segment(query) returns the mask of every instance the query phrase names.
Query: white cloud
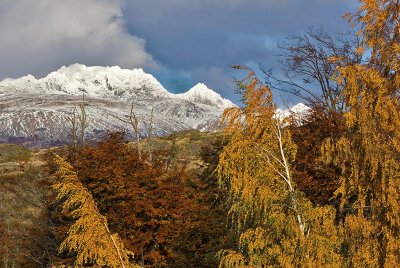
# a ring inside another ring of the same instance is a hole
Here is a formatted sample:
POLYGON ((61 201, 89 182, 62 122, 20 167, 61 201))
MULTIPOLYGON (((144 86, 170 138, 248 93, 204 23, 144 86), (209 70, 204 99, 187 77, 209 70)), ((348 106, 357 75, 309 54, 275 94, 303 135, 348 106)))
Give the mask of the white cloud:
POLYGON ((151 55, 146 52, 144 40, 128 33, 124 25, 122 14, 123 2, 119 0, 7 0, 0 2, 0 77, 11 76, 18 76, 30 73, 37 75, 43 75, 61 66, 77 62, 90 65, 119 65, 126 68, 140 67, 147 68, 157 68, 158 65, 151 55))

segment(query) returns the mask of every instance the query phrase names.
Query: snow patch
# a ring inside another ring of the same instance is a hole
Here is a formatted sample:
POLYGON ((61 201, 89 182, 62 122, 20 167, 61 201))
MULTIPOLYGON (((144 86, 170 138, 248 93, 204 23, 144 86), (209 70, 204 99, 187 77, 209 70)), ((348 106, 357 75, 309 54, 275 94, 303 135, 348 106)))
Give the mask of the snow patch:
POLYGON ((223 98, 220 94, 209 88, 206 85, 202 83, 198 83, 198 84, 191 88, 191 89, 184 93, 174 95, 176 96, 176 97, 181 99, 198 103, 204 104, 216 107, 220 109, 224 109, 232 107, 236 107, 236 105, 229 100, 223 98))
POLYGON ((284 119, 290 117, 292 117, 295 121, 300 122, 301 122, 304 117, 308 115, 311 111, 311 108, 306 105, 302 103, 299 103, 288 109, 279 109, 281 108, 276 109, 276 113, 275 113, 277 118, 284 119))

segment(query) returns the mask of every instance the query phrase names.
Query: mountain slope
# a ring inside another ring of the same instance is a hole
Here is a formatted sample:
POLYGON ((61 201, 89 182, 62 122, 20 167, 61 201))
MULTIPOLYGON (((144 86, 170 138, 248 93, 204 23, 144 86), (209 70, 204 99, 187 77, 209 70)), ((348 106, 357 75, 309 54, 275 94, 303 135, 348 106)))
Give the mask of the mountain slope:
POLYGON ((79 64, 75 64, 67 67, 63 67, 43 78, 37 79, 30 75, 17 79, 6 79, 0 82, 0 142, 22 143, 28 146, 46 146, 69 143, 71 139, 70 126, 66 118, 72 115, 73 108, 78 106, 82 101, 82 95, 85 94, 85 102, 88 118, 87 140, 95 140, 103 137, 105 133, 113 131, 121 131, 132 132, 130 126, 117 118, 128 119, 132 101, 134 110, 138 117, 141 136, 146 136, 152 107, 154 107, 154 125, 153 130, 156 135, 164 135, 177 131, 188 129, 213 130, 224 109, 235 105, 207 87, 203 84, 199 84, 185 93, 175 94, 169 92, 151 75, 146 73, 141 69, 128 70, 117 67, 89 67, 79 64))
POLYGON ((176 97, 185 100, 197 103, 208 105, 222 109, 225 109, 233 106, 231 101, 228 100, 223 98, 216 92, 211 89, 208 88, 205 84, 201 83, 199 83, 192 88, 188 91, 184 93, 181 94, 177 94, 176 97))

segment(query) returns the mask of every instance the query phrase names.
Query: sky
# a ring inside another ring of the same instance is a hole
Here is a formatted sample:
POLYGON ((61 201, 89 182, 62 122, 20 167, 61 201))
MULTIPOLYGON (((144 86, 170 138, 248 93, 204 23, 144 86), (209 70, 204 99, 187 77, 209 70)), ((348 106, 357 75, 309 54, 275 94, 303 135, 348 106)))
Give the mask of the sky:
POLYGON ((240 97, 234 94, 233 80, 243 75, 229 66, 236 65, 245 65, 255 68, 260 64, 272 69, 275 73, 279 73, 278 50, 277 45, 290 35, 301 35, 311 26, 318 27, 323 26, 328 33, 345 32, 348 28, 348 23, 340 17, 346 12, 353 12, 357 10, 358 0, 35 0, 1 0, 0 5, 0 79, 20 77, 29 73, 37 77, 42 77, 64 65, 80 63, 90 66, 97 65, 107 66, 118 65, 123 68, 142 68, 153 75, 171 92, 184 92, 201 81, 225 97, 237 102, 240 97))

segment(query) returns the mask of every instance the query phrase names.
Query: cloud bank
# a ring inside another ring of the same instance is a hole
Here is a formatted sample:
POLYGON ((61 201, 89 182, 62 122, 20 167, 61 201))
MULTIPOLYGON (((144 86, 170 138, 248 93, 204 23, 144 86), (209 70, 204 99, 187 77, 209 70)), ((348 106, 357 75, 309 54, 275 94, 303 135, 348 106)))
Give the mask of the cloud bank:
POLYGON ((7 0, 0 3, 0 78, 21 76, 30 73, 38 76, 42 76, 62 66, 78 62, 89 65, 118 65, 125 68, 143 67, 149 69, 158 69, 158 64, 145 48, 145 40, 129 33, 125 27, 122 10, 124 2, 117 0, 42 0, 38 1, 26 0, 7 0))
POLYGON ((124 15, 131 31, 144 37, 148 42, 148 50, 159 59, 162 64, 168 68, 169 76, 160 76, 162 81, 171 90, 176 90, 172 87, 179 86, 178 90, 182 90, 202 81, 212 88, 220 91, 224 97, 235 99, 232 80, 234 76, 240 78, 242 74, 230 69, 230 65, 248 65, 255 67, 261 63, 279 72, 280 66, 276 57, 280 52, 276 45, 289 35, 299 35, 307 31, 308 27, 313 25, 317 27, 323 25, 328 32, 335 33, 346 31, 348 23, 340 17, 345 13, 355 11, 357 7, 357 0, 217 0, 190 1, 186 0, 126 0, 124 15), (177 81, 177 77, 181 77, 181 81, 177 81))
POLYGON ((359 4, 356 0, 196 0, 0 0, 0 79, 7 77, 18 77, 29 73, 40 77, 62 66, 78 62, 88 65, 118 65, 124 68, 141 67, 154 74, 171 92, 183 92, 200 81, 218 91, 225 97, 236 100, 233 87, 233 77, 241 78, 242 74, 230 69, 231 65, 247 65, 256 69, 259 63, 279 73, 280 65, 277 60, 279 52, 276 45, 290 35, 300 35, 313 25, 317 27, 323 25, 329 33, 345 32, 349 25, 340 17, 345 12, 354 12, 359 4))

